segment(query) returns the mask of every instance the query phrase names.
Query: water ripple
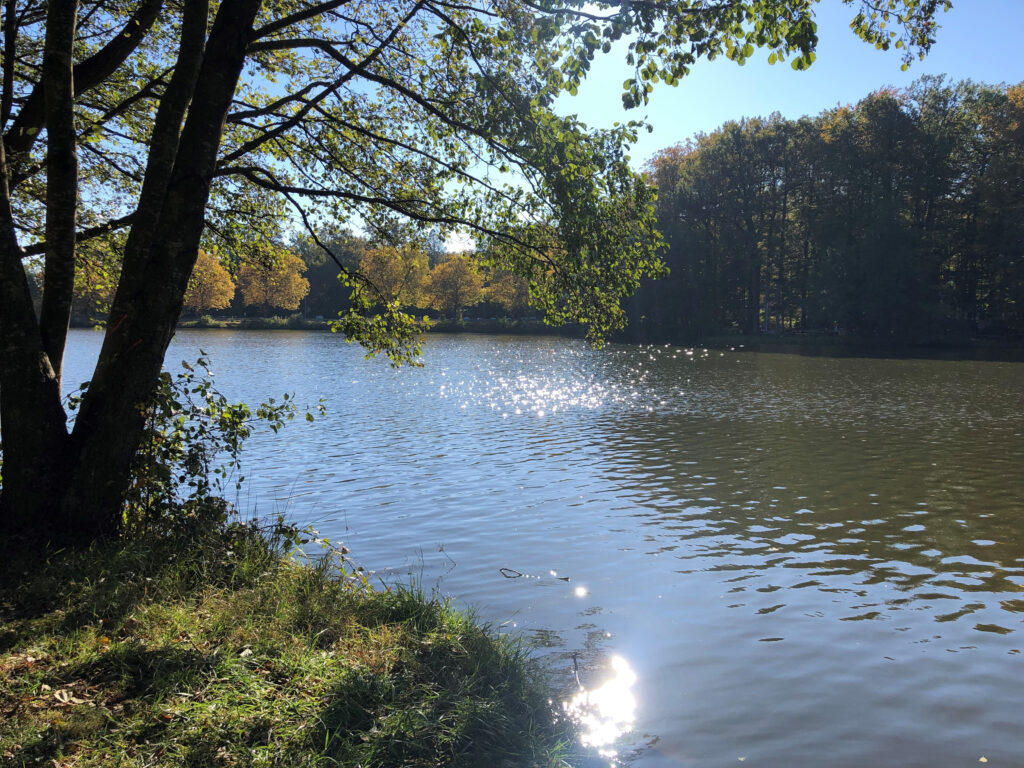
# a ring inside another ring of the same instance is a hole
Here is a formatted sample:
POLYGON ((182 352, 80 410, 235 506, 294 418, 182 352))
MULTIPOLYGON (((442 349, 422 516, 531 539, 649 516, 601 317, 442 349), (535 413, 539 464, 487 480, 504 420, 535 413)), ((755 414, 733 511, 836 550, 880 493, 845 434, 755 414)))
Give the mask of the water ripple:
MULTIPOLYGON (((422 369, 395 371, 328 334, 199 332, 179 335, 169 359, 193 358, 200 343, 216 364, 225 395, 253 402, 289 390, 302 402, 329 401, 327 420, 251 440, 244 455, 251 480, 239 502, 262 512, 284 510, 350 546, 366 567, 387 579, 415 578, 453 594, 508 630, 535 639, 541 656, 570 692, 575 688, 572 658, 580 659, 581 685, 595 692, 616 653, 629 658, 635 678, 635 734, 608 746, 641 766, 750 764, 804 766, 830 764, 887 766, 974 764, 982 754, 1006 764, 1020 763, 1024 741, 1017 719, 1024 630, 1024 378, 1016 364, 816 358, 668 347, 612 345, 599 352, 573 341, 508 337, 430 337, 422 369), (505 580, 503 566, 538 578, 505 580)), ((92 352, 68 359, 69 380, 85 381, 92 352)), ((74 332, 72 341, 88 352, 97 337, 74 332)))

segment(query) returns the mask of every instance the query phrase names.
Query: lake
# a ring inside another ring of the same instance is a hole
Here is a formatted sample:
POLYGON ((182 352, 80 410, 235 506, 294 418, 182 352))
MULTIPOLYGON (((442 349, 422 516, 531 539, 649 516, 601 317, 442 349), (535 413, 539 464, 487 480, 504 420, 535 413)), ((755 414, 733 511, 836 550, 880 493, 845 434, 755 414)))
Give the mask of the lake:
MULTIPOLYGON (((526 638, 578 714, 601 762, 638 766, 914 766, 1024 766, 1024 364, 826 357, 625 345, 596 350, 569 339, 461 335, 428 337, 422 368, 395 370, 333 334, 312 332, 192 331, 179 333, 167 354, 169 369, 206 351, 223 394, 252 403, 289 391, 302 404, 327 398, 328 417, 252 438, 242 455, 248 480, 236 502, 244 512, 284 513, 350 548, 354 559, 386 582, 410 580, 451 595, 499 629, 526 638), (588 693, 573 695, 577 677, 588 693)), ((88 379, 101 338, 97 332, 72 331, 66 365, 69 384, 88 379)))

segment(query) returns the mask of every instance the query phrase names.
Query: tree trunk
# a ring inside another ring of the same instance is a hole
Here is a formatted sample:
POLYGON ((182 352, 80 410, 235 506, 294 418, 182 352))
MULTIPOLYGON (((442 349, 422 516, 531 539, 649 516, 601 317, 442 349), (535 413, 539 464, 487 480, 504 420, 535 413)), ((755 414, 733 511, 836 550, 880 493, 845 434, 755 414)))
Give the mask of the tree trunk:
MULTIPOLYGON (((133 229, 149 226, 152 236, 144 248, 127 249, 121 277, 109 317, 109 323, 94 376, 82 404, 71 439, 75 468, 62 507, 66 515, 87 521, 100 536, 118 528, 121 500, 129 482, 130 465, 142 438, 146 405, 159 376, 165 352, 180 316, 188 280, 197 258, 211 182, 215 171, 223 126, 244 62, 248 37, 261 0, 225 0, 220 6, 208 40, 163 203, 156 219, 133 221, 133 229)), ((160 153, 165 147, 152 145, 151 152, 160 153)))
MULTIPOLYGON (((0 342, 0 417, 4 441, 3 492, 0 501, 0 530, 86 541, 118 531, 123 495, 130 481, 130 467, 142 438, 146 407, 161 370, 163 358, 181 312, 188 279, 196 259, 225 119, 244 63, 248 41, 261 0, 222 0, 204 50, 209 8, 204 0, 189 1, 186 12, 178 64, 155 122, 143 193, 126 247, 122 273, 97 366, 69 438, 61 402, 59 376, 52 365, 33 309, 11 213, 6 162, 0 146, 0 342)), ((57 115, 60 104, 48 99, 48 105, 57 115)))
POLYGON ((2 367, 0 371, 0 421, 4 441, 3 494, 0 500, 0 531, 6 534, 29 532, 36 536, 58 535, 67 528, 57 511, 67 475, 68 443, 66 416, 61 403, 60 366, 67 330, 74 277, 74 241, 77 194, 77 163, 73 114, 72 51, 78 0, 54 0, 47 7, 47 34, 44 47, 43 82, 46 86, 47 154, 47 233, 46 278, 55 288, 43 303, 42 321, 37 321, 17 239, 8 183, 9 171, 5 149, 0 145, 0 329, 2 333, 2 367), (44 519, 51 525, 39 526, 44 519))
POLYGON ((73 51, 78 7, 77 0, 50 0, 47 9, 47 28, 43 62, 43 82, 47 132, 46 181, 46 247, 44 282, 45 287, 39 321, 44 350, 60 386, 64 350, 70 319, 75 277, 75 240, 77 215, 78 162, 74 113, 73 51))
POLYGON ((51 520, 51 528, 58 530, 63 526, 53 516, 63 490, 62 480, 67 477, 66 459, 68 438, 58 379, 44 351, 25 273, 20 264, 21 252, 13 236, 9 198, 4 194, 0 209, 0 219, 10 220, 10 226, 3 226, 4 237, 0 246, 0 326, 3 330, 0 364, 0 426, 3 438, 3 492, 0 496, 0 534, 8 535, 25 531, 47 535, 49 531, 39 529, 41 520, 51 520))

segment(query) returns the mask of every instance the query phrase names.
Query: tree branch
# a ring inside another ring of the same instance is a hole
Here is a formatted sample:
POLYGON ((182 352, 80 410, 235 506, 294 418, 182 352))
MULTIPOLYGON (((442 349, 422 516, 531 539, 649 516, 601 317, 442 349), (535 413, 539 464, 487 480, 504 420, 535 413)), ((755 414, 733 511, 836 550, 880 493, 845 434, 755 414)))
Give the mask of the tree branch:
MULTIPOLYGON (((303 108, 283 123, 271 130, 243 145, 222 159, 221 164, 230 163, 281 135, 300 123, 311 110, 357 74, 362 72, 376 60, 396 38, 423 5, 423 0, 418 0, 404 17, 397 23, 386 37, 365 56, 361 62, 327 87, 315 98, 306 103, 303 108)), ((255 43, 248 46, 248 51, 269 50, 277 43, 290 43, 295 41, 269 41, 265 43, 255 43)), ((316 47, 322 47, 316 43, 325 43, 325 50, 337 53, 334 48, 325 42, 314 39, 302 38, 316 47)), ((283 47, 292 47, 290 44, 283 47)))
POLYGON ((242 177, 261 188, 288 196, 295 195, 317 198, 331 198, 384 207, 415 221, 426 223, 468 228, 480 234, 538 253, 543 254, 541 249, 508 233, 492 229, 471 220, 447 215, 423 213, 404 206, 404 203, 425 203, 425 201, 411 198, 405 200, 378 196, 361 195, 353 192, 337 189, 330 190, 295 186, 278 181, 273 173, 263 168, 253 166, 237 167, 218 168, 217 176, 233 175, 242 177))
MULTIPOLYGON (((76 95, 80 95, 100 84, 121 65, 143 40, 155 21, 163 4, 163 0, 145 0, 142 5, 119 32, 102 48, 93 55, 74 67, 73 78, 76 85, 76 95)), ((26 152, 32 147, 45 122, 45 99, 42 80, 29 95, 10 128, 4 136, 9 163, 13 155, 26 152)))
POLYGON ((252 106, 246 110, 230 113, 227 119, 228 123, 239 123, 246 119, 264 116, 275 113, 278 109, 295 101, 301 101, 307 93, 318 87, 326 87, 330 85, 329 81, 318 80, 310 83, 295 93, 287 95, 262 107, 256 107, 252 106))
POLYGON ((4 47, 2 97, 0 95, 0 132, 4 129, 10 117, 13 101, 13 88, 18 27, 18 22, 16 18, 16 0, 6 0, 4 11, 4 47))
POLYGON ((330 2, 321 3, 310 8, 288 15, 283 18, 267 24, 253 32, 250 39, 254 41, 274 34, 288 27, 311 19, 347 4, 353 0, 334 0, 330 2))
POLYGON ((304 106, 288 119, 271 129, 243 144, 220 160, 220 164, 227 164, 249 153, 286 132, 300 123, 313 108, 333 93, 346 81, 352 77, 352 72, 331 83, 317 96, 307 101, 304 106))
MULTIPOLYGON (((122 229, 131 224, 135 216, 135 212, 119 218, 110 220, 102 224, 87 228, 76 232, 75 237, 76 244, 122 229)), ((45 253, 47 246, 45 240, 28 245, 21 250, 22 259, 45 253)))
MULTIPOLYGON (((189 0, 185 7, 181 30, 178 55, 170 81, 160 101, 149 142, 149 154, 137 209, 139 221, 154 221, 163 202, 177 156, 182 122, 192 100, 204 54, 209 16, 209 0, 189 0)), ((133 227, 126 243, 125 254, 146 253, 153 236, 152 226, 133 227)))

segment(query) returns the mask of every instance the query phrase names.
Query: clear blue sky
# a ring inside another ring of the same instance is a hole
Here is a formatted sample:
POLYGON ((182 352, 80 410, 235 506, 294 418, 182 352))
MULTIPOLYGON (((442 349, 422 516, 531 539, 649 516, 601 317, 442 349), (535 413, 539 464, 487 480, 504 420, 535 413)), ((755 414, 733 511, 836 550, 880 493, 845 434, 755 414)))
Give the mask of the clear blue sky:
POLYGON ((767 115, 776 111, 790 118, 816 114, 838 104, 855 103, 872 91, 884 86, 904 87, 925 74, 947 74, 954 80, 969 79, 987 84, 1024 82, 1024 56, 1020 51, 1019 35, 1024 35, 1024 0, 954 0, 955 8, 940 16, 936 43, 924 61, 915 60, 906 72, 901 71, 901 51, 879 51, 858 39, 847 27, 856 11, 835 0, 822 0, 817 12, 819 43, 816 62, 805 72, 794 71, 787 62, 768 66, 766 52, 759 52, 742 68, 729 60, 699 61, 677 87, 657 86, 648 105, 625 112, 619 97, 622 82, 631 74, 621 50, 597 58, 587 81, 576 97, 564 97, 559 110, 566 114, 576 113, 589 125, 602 128, 626 119, 646 119, 654 128, 653 134, 642 133, 630 155, 637 168, 660 149, 688 139, 699 132, 710 132, 729 119, 767 115))

